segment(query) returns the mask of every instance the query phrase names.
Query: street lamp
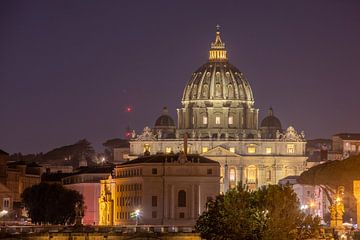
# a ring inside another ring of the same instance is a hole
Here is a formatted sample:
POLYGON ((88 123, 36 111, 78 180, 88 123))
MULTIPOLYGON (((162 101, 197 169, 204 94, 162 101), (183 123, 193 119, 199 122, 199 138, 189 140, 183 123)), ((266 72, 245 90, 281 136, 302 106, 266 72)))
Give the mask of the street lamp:
POLYGON ((2 217, 6 215, 7 213, 8 215, 8 211, 4 209, 5 210, 0 211, 0 217, 2 217))
POLYGON ((136 224, 137 226, 138 224, 138 223, 140 215, 140 211, 141 210, 137 209, 135 210, 136 224))

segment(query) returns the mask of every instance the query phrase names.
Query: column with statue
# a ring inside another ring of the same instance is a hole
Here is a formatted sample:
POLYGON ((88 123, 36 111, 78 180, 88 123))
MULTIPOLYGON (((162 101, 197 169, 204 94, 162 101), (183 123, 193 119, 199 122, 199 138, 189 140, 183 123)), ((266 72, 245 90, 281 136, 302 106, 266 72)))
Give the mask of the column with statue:
POLYGON ((356 200, 357 212, 357 223, 359 226, 360 222, 360 180, 354 180, 353 183, 353 193, 356 200))
POLYGON ((338 229, 341 229, 343 226, 344 205, 343 201, 344 195, 344 188, 343 186, 339 186, 337 190, 335 195, 333 199, 333 202, 330 207, 330 227, 338 229))

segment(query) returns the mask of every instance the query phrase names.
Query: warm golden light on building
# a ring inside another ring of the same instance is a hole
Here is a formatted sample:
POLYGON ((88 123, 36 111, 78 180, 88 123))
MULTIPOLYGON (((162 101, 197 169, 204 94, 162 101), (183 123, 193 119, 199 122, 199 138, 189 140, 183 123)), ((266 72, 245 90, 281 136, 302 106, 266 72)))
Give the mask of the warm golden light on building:
POLYGON ((227 61, 227 52, 225 48, 225 43, 222 42, 220 36, 220 27, 221 26, 217 25, 216 37, 215 42, 211 44, 211 48, 209 52, 209 60, 212 61, 227 61))

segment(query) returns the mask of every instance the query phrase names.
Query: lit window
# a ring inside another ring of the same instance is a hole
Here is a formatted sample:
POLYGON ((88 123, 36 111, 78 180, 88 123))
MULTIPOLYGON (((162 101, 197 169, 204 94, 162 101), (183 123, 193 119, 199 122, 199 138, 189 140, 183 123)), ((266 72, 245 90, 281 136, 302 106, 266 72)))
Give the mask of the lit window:
POLYGON ((208 147, 202 147, 202 153, 204 153, 208 152, 208 147))
POLYGON ((151 153, 150 152, 150 145, 148 144, 144 144, 144 153, 147 152, 151 153))
POLYGON ((271 154, 272 152, 272 148, 270 147, 266 147, 265 152, 266 150, 266 154, 271 154))
POLYGON ((230 116, 228 119, 228 124, 231 124, 229 125, 233 124, 233 116, 230 116))
POLYGON ((208 124, 208 120, 207 116, 203 116, 203 124, 208 124))
POLYGON ((235 176, 236 172, 235 174, 235 169, 231 168, 230 171, 229 177, 230 181, 235 181, 236 177, 235 176))
POLYGON ((246 174, 247 172, 247 182, 250 183, 256 183, 257 177, 257 170, 255 166, 249 166, 247 169, 246 174))
POLYGON ((168 154, 172 152, 172 148, 170 147, 166 147, 165 150, 166 153, 168 154))
POLYGON ((229 150, 230 152, 235 153, 235 147, 230 147, 229 150))
POLYGON ((220 118, 221 117, 217 116, 215 118, 215 124, 219 125, 220 123, 220 118))
POLYGON ((250 146, 247 148, 247 152, 251 154, 256 153, 256 148, 254 146, 250 146))
POLYGON ((295 148, 294 144, 287 144, 287 153, 288 153, 292 154, 295 153, 295 148))
POLYGON ((354 152, 356 151, 356 145, 351 145, 351 151, 354 152))

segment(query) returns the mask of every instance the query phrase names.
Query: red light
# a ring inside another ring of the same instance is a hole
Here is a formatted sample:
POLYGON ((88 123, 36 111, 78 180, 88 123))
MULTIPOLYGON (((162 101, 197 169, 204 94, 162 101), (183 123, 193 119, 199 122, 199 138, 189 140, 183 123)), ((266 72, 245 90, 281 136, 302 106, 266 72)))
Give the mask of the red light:
POLYGON ((127 113, 132 112, 132 109, 129 105, 126 109, 126 112, 129 112, 127 113))

